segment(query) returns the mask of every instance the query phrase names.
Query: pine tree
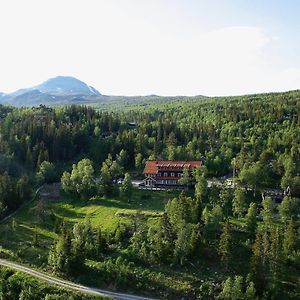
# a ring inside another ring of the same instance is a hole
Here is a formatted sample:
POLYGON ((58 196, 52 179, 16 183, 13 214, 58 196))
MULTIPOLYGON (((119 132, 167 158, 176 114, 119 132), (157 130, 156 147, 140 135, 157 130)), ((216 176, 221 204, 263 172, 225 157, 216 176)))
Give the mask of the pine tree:
POLYGON ((279 227, 275 227, 271 232, 270 239, 270 249, 269 253, 270 261, 270 269, 273 276, 277 277, 280 270, 282 259, 282 248, 279 227))
POLYGON ((241 276, 235 276, 234 279, 234 281, 232 285, 231 296, 233 297, 230 299, 235 300, 244 300, 244 296, 242 290, 243 281, 243 277, 241 276))
POLYGON ((233 213, 239 217, 239 218, 242 217, 247 210, 247 205, 246 201, 245 194, 244 190, 241 188, 236 188, 234 192, 234 197, 232 205, 233 207, 233 213))
POLYGON ((226 270, 227 270, 230 257, 231 253, 232 237, 231 238, 230 224, 228 220, 226 221, 225 221, 222 229, 222 233, 220 237, 220 239, 218 251, 222 261, 224 265, 226 270))
POLYGON ((244 300, 253 300, 257 299, 256 294, 256 290, 253 282, 251 281, 250 281, 247 286, 246 291, 244 296, 244 300))
MULTIPOLYGON (((172 255, 174 250, 174 243, 176 236, 174 232, 173 227, 167 214, 165 212, 159 222, 159 225, 156 232, 155 233, 152 237, 148 233, 148 238, 152 239, 151 240, 151 250, 159 261, 167 262, 172 255)), ((149 231, 150 233, 150 228, 149 231)))
MULTIPOLYGON (((50 250, 48 258, 48 262, 50 266, 52 266, 53 270, 56 271, 62 272, 68 274, 72 272, 74 270, 71 268, 75 266, 71 263, 73 263, 74 259, 72 250, 71 235, 70 233, 67 229, 64 233, 59 236, 59 238, 56 243, 50 250)), ((79 261, 75 263, 79 264, 81 262, 79 261)))
POLYGON ((274 218, 273 213, 274 215, 274 208, 275 210, 274 204, 271 197, 265 197, 262 202, 263 209, 262 212, 263 220, 266 226, 270 226, 273 222, 274 218))
POLYGON ((282 259, 282 246, 280 234, 279 229, 279 227, 277 227, 272 229, 270 236, 270 240, 269 261, 270 276, 269 285, 269 289, 272 295, 272 298, 277 299, 278 299, 282 298, 281 293, 282 293, 281 289, 282 259))
POLYGON ((232 300, 232 282, 231 277, 228 277, 224 283, 223 281, 223 288, 219 295, 218 294, 218 299, 231 300, 232 300))
POLYGON ((202 239, 201 230, 202 229, 200 223, 199 223, 195 225, 192 231, 191 240, 192 249, 192 253, 194 257, 199 257, 200 255, 201 250, 203 243, 202 239))
POLYGON ((264 258, 263 239, 263 235, 259 232, 257 232, 256 235, 255 241, 252 248, 252 253, 250 266, 251 268, 251 277, 255 284, 256 289, 261 293, 265 287, 266 283, 266 275, 267 277, 266 268, 264 262, 264 258))
POLYGON ((246 227, 252 237, 254 237, 257 226, 256 212, 257 212, 256 204, 252 202, 251 202, 249 206, 248 211, 246 215, 245 222, 246 220, 246 227))
POLYGON ((106 241, 104 236, 101 230, 102 229, 98 229, 96 236, 95 249, 97 257, 98 258, 103 255, 103 253, 105 250, 106 245, 106 241))
POLYGON ((265 276, 268 276, 269 271, 269 267, 270 243, 269 232, 266 230, 265 230, 262 237, 262 263, 264 268, 265 274, 265 276))
POLYGON ((222 186, 222 188, 219 194, 220 202, 220 203, 222 207, 226 217, 232 214, 232 201, 233 197, 232 193, 232 189, 228 189, 228 187, 226 186, 222 186))
POLYGON ((210 220, 212 224, 216 227, 218 226, 221 221, 222 221, 224 217, 223 212, 221 206, 217 204, 215 207, 214 206, 211 212, 210 220))
POLYGON ((118 224, 115 230, 114 234, 114 238, 115 242, 120 244, 122 242, 123 236, 123 229, 119 221, 118 224))
POLYGON ((286 259, 295 249, 296 243, 296 235, 294 221, 292 220, 290 220, 285 230, 283 240, 283 253, 286 259))

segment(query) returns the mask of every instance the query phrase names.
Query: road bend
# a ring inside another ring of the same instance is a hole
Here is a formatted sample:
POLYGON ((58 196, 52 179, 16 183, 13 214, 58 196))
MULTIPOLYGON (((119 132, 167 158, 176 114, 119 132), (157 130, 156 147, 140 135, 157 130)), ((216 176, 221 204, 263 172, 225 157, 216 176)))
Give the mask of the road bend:
POLYGON ((0 265, 14 269, 18 271, 23 272, 47 282, 54 285, 60 286, 60 287, 84 293, 102 296, 108 296, 114 299, 119 300, 154 300, 154 299, 123 293, 112 292, 107 290, 100 289, 77 284, 51 276, 22 265, 8 261, 9 260, 0 259, 0 265))

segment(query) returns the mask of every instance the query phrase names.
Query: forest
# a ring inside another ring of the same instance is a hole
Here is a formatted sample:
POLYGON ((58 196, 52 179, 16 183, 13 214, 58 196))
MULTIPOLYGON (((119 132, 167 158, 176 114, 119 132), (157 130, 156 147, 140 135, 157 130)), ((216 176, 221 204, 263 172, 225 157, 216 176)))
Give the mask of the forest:
MULTIPOLYGON (((24 205, 41 185, 61 182, 62 187, 60 204, 37 199, 24 214, 30 214, 35 227, 49 230, 51 238, 45 245, 34 229, 32 247, 42 258, 36 266, 64 277, 119 290, 168 299, 299 299, 300 295, 300 116, 300 91, 215 98, 176 99, 162 102, 136 103, 130 107, 102 111, 100 106, 92 108, 84 106, 15 108, 0 105, 0 217, 3 218, 24 205), (204 167, 196 170, 189 179, 195 186, 182 192, 141 192, 132 186, 132 179, 141 178, 145 161, 154 159, 179 160, 204 160, 204 167), (75 223, 68 215, 59 217, 57 205, 86 206, 95 205, 101 208, 115 203, 133 212, 125 211, 126 223, 120 217, 114 226, 104 228, 92 222, 88 216, 75 223), (281 189, 286 194, 279 204, 261 193, 266 189, 281 189), (234 187, 216 185, 208 186, 207 181, 232 176, 235 167, 234 187), (142 208, 156 198, 163 202, 161 207, 156 202, 146 214, 142 208), (121 176, 125 182, 119 186, 113 181, 121 176), (99 282, 92 281, 93 273, 97 277, 99 282)), ((10 248, 7 234, 18 231, 18 214, 16 220, 0 226, 1 236, 0 243, 3 253, 10 248)), ((5 299, 35 299, 21 296, 4 296, 9 273, 1 272, 0 295, 5 299)), ((26 255, 19 252, 12 258, 28 263, 26 255)), ((48 299, 55 299, 43 294, 48 299)))

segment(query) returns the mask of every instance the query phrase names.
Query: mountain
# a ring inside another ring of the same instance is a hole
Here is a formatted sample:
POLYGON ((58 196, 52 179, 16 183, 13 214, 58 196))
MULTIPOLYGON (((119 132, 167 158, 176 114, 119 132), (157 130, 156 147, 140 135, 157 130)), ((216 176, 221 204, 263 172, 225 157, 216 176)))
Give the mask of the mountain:
POLYGON ((204 99, 204 96, 191 97, 181 96, 176 96, 164 97, 153 94, 145 96, 109 96, 100 94, 98 90, 75 78, 70 76, 57 76, 31 88, 23 88, 9 94, 0 93, 0 104, 29 107, 32 106, 37 106, 41 104, 48 106, 61 106, 74 104, 94 106, 103 110, 111 109, 111 107, 118 109, 121 104, 126 106, 131 105, 140 105, 144 107, 153 103, 165 101, 165 102, 196 98, 199 99, 204 99))
POLYGON ((77 79, 73 77, 67 76, 57 76, 57 77, 49 79, 43 83, 33 88, 43 93, 55 95, 87 95, 91 96, 96 95, 100 95, 100 94, 96 89, 77 79))
POLYGON ((96 89, 77 79, 73 77, 69 76, 59 76, 50 79, 36 86, 30 88, 20 89, 12 93, 8 94, 0 93, 0 103, 12 105, 17 106, 32 106, 41 104, 52 105, 59 105, 63 103, 67 104, 75 102, 84 104, 94 98, 103 96, 96 89))

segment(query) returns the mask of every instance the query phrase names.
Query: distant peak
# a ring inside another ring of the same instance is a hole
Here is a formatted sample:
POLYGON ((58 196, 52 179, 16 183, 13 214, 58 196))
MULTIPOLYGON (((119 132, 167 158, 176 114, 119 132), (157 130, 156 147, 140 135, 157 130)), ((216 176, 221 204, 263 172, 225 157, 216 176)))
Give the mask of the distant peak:
POLYGON ((88 85, 82 81, 74 77, 70 76, 56 76, 56 77, 48 79, 48 80, 37 86, 33 89, 38 89, 40 92, 49 94, 70 95, 100 95, 100 93, 94 88, 88 85))

